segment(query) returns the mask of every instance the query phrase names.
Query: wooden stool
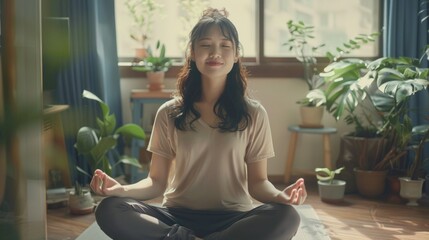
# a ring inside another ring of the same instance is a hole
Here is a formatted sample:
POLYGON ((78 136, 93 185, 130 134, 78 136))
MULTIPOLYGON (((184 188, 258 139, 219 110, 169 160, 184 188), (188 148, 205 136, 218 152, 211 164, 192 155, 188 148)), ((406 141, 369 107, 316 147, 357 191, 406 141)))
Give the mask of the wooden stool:
POLYGON ((290 181, 291 174, 296 150, 296 146, 298 138, 298 133, 318 134, 322 134, 323 138, 323 149, 324 153, 323 157, 325 166, 327 168, 332 169, 331 156, 330 137, 329 135, 337 132, 336 128, 325 127, 321 128, 302 128, 296 125, 288 126, 288 129, 291 133, 288 152, 285 169, 284 176, 284 182, 287 183, 290 181))

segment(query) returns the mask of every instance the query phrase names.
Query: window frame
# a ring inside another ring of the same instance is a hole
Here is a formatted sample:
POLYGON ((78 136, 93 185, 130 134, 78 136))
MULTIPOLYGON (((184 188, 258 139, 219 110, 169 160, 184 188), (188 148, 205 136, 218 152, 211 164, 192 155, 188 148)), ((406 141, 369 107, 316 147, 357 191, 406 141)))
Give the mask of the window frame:
MULTIPOLYGON (((264 0, 255 0, 257 5, 256 12, 256 21, 255 25, 257 34, 256 45, 256 58, 249 58, 243 57, 242 62, 248 71, 250 78, 302 78, 304 70, 303 68, 303 64, 301 63, 293 57, 266 57, 264 53, 264 35, 260 33, 264 33, 264 0)), ((131 58, 120 58, 118 64, 121 78, 141 78, 146 76, 145 72, 134 71, 131 66, 133 59, 131 58)), ((180 71, 183 65, 179 63, 174 63, 166 73, 166 78, 176 78, 180 71)), ((381 57, 383 48, 382 43, 383 43, 382 34, 378 38, 379 47, 377 56, 369 58, 359 58, 366 59, 375 59, 381 57)), ((381 26, 383 25, 384 5, 382 0, 379 1, 379 22, 381 26)), ((316 58, 320 69, 327 65, 328 61, 325 57, 316 58)), ((180 61, 181 59, 177 58, 176 60, 180 61)))

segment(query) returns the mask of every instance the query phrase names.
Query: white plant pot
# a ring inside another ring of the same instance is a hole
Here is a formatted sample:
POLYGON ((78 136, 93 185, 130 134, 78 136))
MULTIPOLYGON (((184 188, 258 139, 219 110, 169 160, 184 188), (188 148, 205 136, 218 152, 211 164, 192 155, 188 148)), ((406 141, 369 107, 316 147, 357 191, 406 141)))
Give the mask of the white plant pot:
POLYGON ((407 204, 407 206, 418 206, 417 200, 419 200, 422 196, 422 191, 424 179, 421 178, 417 180, 412 180, 408 177, 401 177, 403 178, 399 178, 400 182, 400 196, 410 201, 407 204))
POLYGON ((318 181, 318 188, 320 197, 322 201, 330 203, 335 203, 342 202, 344 198, 344 195, 346 183, 345 181, 341 180, 334 179, 331 184, 327 181, 318 181))
POLYGON ((91 195, 90 191, 86 189, 83 190, 83 195, 75 195, 75 191, 71 191, 69 194, 69 205, 70 213, 78 215, 87 214, 92 213, 94 208, 94 200, 91 195))

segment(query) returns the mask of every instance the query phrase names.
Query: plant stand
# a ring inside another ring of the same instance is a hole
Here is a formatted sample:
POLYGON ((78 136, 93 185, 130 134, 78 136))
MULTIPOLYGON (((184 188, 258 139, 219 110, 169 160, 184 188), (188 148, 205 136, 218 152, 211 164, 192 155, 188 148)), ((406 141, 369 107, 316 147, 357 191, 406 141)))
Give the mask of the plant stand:
POLYGON ((298 135, 303 133, 310 134, 317 134, 322 135, 323 145, 323 156, 324 164, 326 168, 332 168, 331 155, 330 135, 336 133, 338 129, 329 127, 319 128, 302 128, 296 125, 292 125, 287 128, 291 133, 289 141, 288 153, 284 173, 284 182, 289 183, 291 177, 295 155, 298 139, 298 135))

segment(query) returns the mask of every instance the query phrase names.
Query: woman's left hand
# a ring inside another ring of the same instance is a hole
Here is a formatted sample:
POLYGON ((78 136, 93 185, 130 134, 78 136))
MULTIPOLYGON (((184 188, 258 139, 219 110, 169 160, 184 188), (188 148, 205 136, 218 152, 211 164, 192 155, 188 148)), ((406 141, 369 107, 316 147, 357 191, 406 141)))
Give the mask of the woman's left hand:
POLYGON ((307 197, 307 194, 305 186, 304 180, 305 179, 301 178, 294 183, 284 189, 277 197, 278 201, 285 204, 299 205, 303 204, 307 197))

